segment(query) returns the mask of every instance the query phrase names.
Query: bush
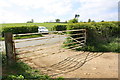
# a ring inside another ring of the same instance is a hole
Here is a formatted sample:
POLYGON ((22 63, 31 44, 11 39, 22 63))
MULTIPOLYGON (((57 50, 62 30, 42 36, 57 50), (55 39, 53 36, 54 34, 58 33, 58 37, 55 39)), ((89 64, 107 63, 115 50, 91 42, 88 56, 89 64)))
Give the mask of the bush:
POLYGON ((68 21, 70 23, 78 23, 78 19, 75 18, 68 21))
POLYGON ((4 37, 4 33, 8 32, 12 32, 14 34, 18 34, 27 33, 31 33, 38 32, 38 26, 23 26, 19 27, 3 27, 2 30, 2 34, 4 37))
POLYGON ((14 76, 16 75, 10 75, 6 77, 6 80, 24 80, 24 76, 20 75, 14 76))
POLYGON ((67 25, 55 25, 53 28, 54 31, 62 31, 67 29, 67 26, 66 28, 67 25))
MULTIPOLYGON (((94 23, 96 22, 92 23, 92 22, 90 23, 81 23, 73 24, 69 24, 67 27, 68 30, 77 29, 86 29, 87 31, 87 37, 86 46, 83 47, 76 50, 94 51, 103 51, 101 52, 108 51, 119 52, 120 47, 117 46, 116 43, 112 42, 114 38, 115 39, 116 37, 120 38, 119 32, 120 30, 120 26, 119 28, 117 22, 100 22, 94 23), (112 47, 113 45, 114 47, 114 48, 112 47)), ((68 33, 71 34, 73 33, 68 33)))

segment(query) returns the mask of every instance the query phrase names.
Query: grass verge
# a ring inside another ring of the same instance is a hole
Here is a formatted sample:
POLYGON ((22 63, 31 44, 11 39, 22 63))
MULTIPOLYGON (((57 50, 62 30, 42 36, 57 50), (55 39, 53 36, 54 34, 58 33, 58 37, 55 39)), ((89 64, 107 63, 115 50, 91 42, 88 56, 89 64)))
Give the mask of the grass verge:
POLYGON ((26 64, 22 62, 17 62, 10 66, 7 65, 6 61, 6 57, 3 53, 2 56, 2 80, 65 80, 63 78, 59 78, 53 79, 49 77, 51 76, 39 74, 41 73, 37 70, 35 69, 33 69, 29 66, 26 64))
MULTIPOLYGON (((21 39, 34 38, 39 37, 43 37, 43 35, 41 34, 34 34, 30 35, 18 35, 12 38, 15 39, 21 39)), ((4 37, 0 37, 0 40, 4 40, 4 37)))
MULTIPOLYGON (((88 43, 84 46, 79 48, 77 48, 74 50, 80 51, 84 51, 97 52, 115 52, 120 53, 120 38, 112 38, 112 39, 109 43, 107 42, 102 42, 96 43, 94 42, 88 43)), ((74 41, 70 41, 69 39, 65 42, 63 43, 66 44, 62 47, 66 48, 70 48, 68 49, 72 48, 69 46, 73 46, 77 44, 72 42, 74 41), (69 43, 73 43, 74 44, 69 44, 69 43), (70 45, 65 45, 68 44, 70 45)))

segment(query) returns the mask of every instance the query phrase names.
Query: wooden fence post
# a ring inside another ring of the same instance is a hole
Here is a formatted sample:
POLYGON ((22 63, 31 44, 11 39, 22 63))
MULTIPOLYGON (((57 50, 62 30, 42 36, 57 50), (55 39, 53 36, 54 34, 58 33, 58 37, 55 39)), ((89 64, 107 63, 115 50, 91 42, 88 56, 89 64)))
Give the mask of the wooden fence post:
POLYGON ((7 63, 8 65, 12 65, 15 61, 14 47, 13 44, 13 37, 12 33, 8 32, 10 33, 6 33, 4 34, 5 40, 5 45, 6 51, 7 63))

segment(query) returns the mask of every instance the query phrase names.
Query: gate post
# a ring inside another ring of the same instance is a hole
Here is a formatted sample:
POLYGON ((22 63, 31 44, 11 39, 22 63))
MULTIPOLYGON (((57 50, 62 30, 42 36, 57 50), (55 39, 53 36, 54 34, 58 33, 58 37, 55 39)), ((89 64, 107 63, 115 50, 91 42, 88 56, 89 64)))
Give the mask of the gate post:
POLYGON ((13 65, 11 64, 15 62, 14 46, 13 45, 13 37, 12 33, 8 32, 10 33, 6 33, 4 34, 5 40, 5 46, 6 50, 7 64, 9 65, 13 65))

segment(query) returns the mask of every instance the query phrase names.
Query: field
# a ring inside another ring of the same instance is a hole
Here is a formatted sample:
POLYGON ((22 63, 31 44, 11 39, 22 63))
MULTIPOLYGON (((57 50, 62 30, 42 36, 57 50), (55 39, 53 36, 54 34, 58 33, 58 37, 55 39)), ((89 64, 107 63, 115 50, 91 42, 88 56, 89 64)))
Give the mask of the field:
POLYGON ((5 23, 7 24, 4 23, 2 24, 0 24, 0 30, 2 26, 3 27, 11 27, 18 26, 16 27, 21 26, 35 26, 33 25, 40 26, 44 26, 48 28, 49 30, 55 25, 63 25, 68 23, 5 23))

